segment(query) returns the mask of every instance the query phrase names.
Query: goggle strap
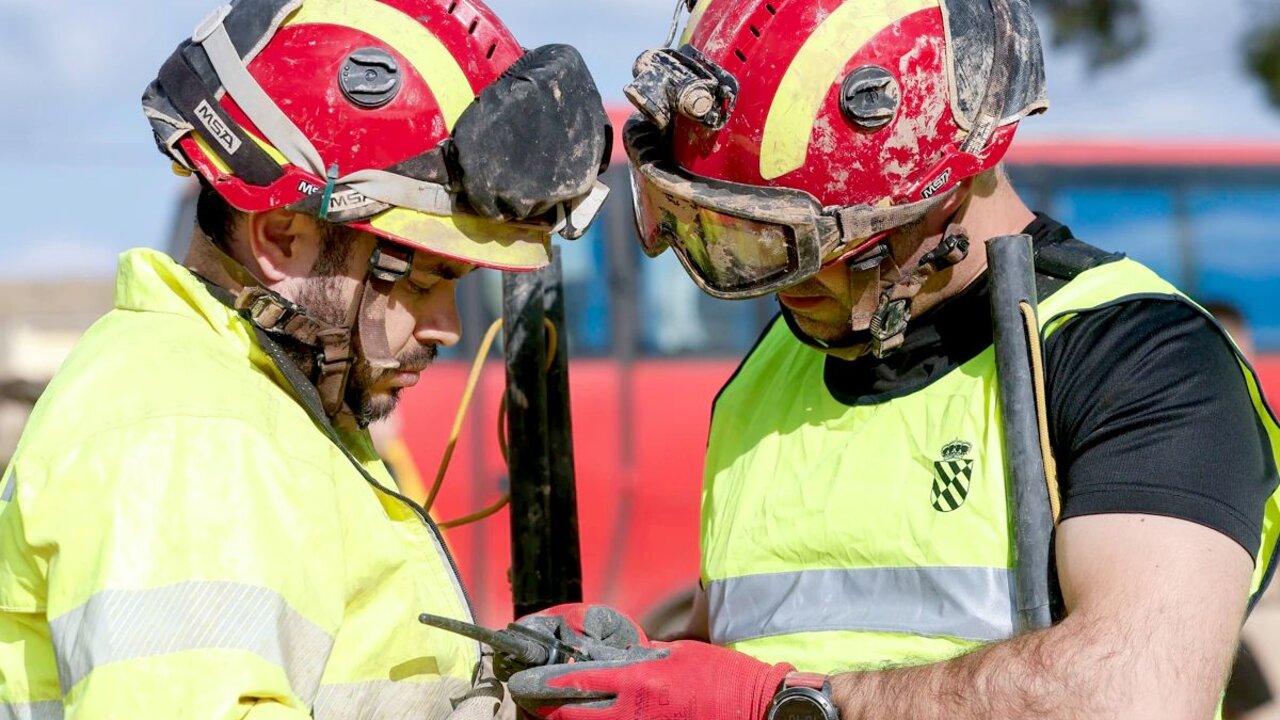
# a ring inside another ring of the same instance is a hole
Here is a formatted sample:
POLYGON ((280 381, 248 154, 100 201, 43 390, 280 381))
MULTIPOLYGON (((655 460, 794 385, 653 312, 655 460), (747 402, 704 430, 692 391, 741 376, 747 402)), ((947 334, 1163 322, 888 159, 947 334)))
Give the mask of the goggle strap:
POLYGON ((432 181, 416 179, 380 170, 361 170, 340 178, 338 182, 360 193, 366 197, 389 205, 426 212, 430 214, 448 216, 458 211, 457 199, 447 186, 432 181))
POLYGON ((234 174, 248 184, 260 187, 268 187, 285 174, 281 168, 224 110, 184 52, 190 45, 184 44, 166 60, 158 75, 158 83, 163 95, 194 132, 197 128, 212 152, 230 168, 234 174))
POLYGON ((319 177, 325 177, 326 166, 319 153, 311 142, 283 112, 251 75, 231 40, 224 23, 229 6, 223 6, 198 27, 192 40, 203 48, 222 84, 244 113, 263 134, 265 139, 292 164, 319 177))
POLYGON ((874 207, 867 205, 849 206, 838 208, 834 212, 837 222, 841 244, 845 245, 879 235, 917 220, 941 205, 952 192, 946 192, 922 201, 883 208, 874 207))

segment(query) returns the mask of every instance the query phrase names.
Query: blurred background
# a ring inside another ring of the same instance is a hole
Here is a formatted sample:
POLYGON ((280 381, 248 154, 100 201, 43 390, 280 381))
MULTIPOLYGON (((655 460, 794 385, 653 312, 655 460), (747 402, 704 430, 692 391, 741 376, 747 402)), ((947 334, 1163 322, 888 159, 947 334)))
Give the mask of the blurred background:
MULTIPOLYGON (((1280 117, 1280 2, 1265 0, 1035 0, 1045 39, 1051 110, 1023 123, 1009 163, 1014 182, 1035 207, 1053 214, 1094 245, 1128 252, 1202 301, 1237 315, 1241 334, 1249 332, 1263 385, 1280 400, 1280 117)), ((190 234, 192 181, 175 177, 153 144, 138 98, 172 48, 213 8, 212 0, 89 2, 85 0, 0 0, 0 187, 11 211, 0 234, 0 466, 11 452, 28 409, 78 335, 110 306, 116 255, 128 247, 151 245, 182 255, 190 234)), ((585 582, 588 599, 615 603, 658 626, 679 616, 696 581, 699 488, 710 401, 775 311, 772 301, 728 303, 701 296, 670 254, 643 263, 633 237, 621 158, 608 180, 616 191, 605 215, 582 241, 561 244, 566 285, 585 582)), ((559 1, 489 0, 525 46, 567 41, 581 48, 620 126, 627 113, 622 93, 636 54, 663 41, 674 5, 666 0, 559 1)), ((406 397, 398 421, 379 431, 406 491, 421 498, 435 472, 479 335, 501 307, 498 275, 477 273, 459 289, 468 337, 406 397)), ((434 515, 447 520, 489 504, 505 490, 505 470, 494 438, 502 380, 500 363, 488 367, 434 515)), ((507 518, 504 513, 449 535, 484 622, 497 623, 509 617, 507 518)), ((1264 604, 1250 630, 1263 666, 1280 669, 1280 615, 1264 604)))

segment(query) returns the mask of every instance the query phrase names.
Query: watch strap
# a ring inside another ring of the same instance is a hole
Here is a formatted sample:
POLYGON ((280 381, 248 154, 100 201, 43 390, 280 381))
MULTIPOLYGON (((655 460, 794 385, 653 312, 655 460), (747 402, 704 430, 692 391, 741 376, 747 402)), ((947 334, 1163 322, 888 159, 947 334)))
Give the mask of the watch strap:
POLYGON ((806 687, 822 691, 829 691, 830 676, 822 673, 802 672, 795 671, 787 674, 783 679, 782 688, 801 687, 806 687))

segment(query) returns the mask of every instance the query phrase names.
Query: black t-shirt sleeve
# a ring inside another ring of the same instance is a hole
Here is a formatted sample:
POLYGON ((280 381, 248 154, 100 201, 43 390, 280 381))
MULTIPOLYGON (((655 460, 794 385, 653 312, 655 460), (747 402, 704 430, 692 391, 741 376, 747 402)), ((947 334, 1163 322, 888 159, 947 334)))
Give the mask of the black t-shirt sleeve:
POLYGON ((1046 368, 1051 435, 1056 452, 1063 495, 1063 518, 1106 513, 1136 513, 1176 517, 1218 530, 1257 556, 1265 502, 1276 486, 1277 474, 1266 432, 1258 418, 1234 352, 1214 325, 1191 306, 1178 301, 1147 299, 1126 302, 1080 314, 1052 335, 1046 343, 1046 368))

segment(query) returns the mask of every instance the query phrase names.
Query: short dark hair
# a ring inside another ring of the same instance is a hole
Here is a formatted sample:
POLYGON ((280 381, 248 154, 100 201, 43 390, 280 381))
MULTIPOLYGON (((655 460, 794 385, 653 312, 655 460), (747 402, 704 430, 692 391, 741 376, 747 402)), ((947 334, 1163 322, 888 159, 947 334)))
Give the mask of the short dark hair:
MULTIPOLYGON (((235 226, 246 214, 232 206, 202 178, 196 203, 196 222, 199 229, 224 253, 231 254, 231 240, 234 234, 235 226)), ((320 253, 314 268, 315 276, 331 276, 342 273, 345 269, 351 249, 355 243, 357 231, 345 225, 321 221, 320 226, 320 253)))
POLYGON ((236 225, 243 213, 235 209, 201 177, 200 188, 196 203, 196 220, 198 228, 223 252, 230 253, 230 241, 236 225))
POLYGON ((1245 325, 1247 322, 1243 313, 1235 304, 1219 299, 1212 299, 1204 302, 1202 306, 1207 312, 1220 322, 1226 324, 1245 325))

